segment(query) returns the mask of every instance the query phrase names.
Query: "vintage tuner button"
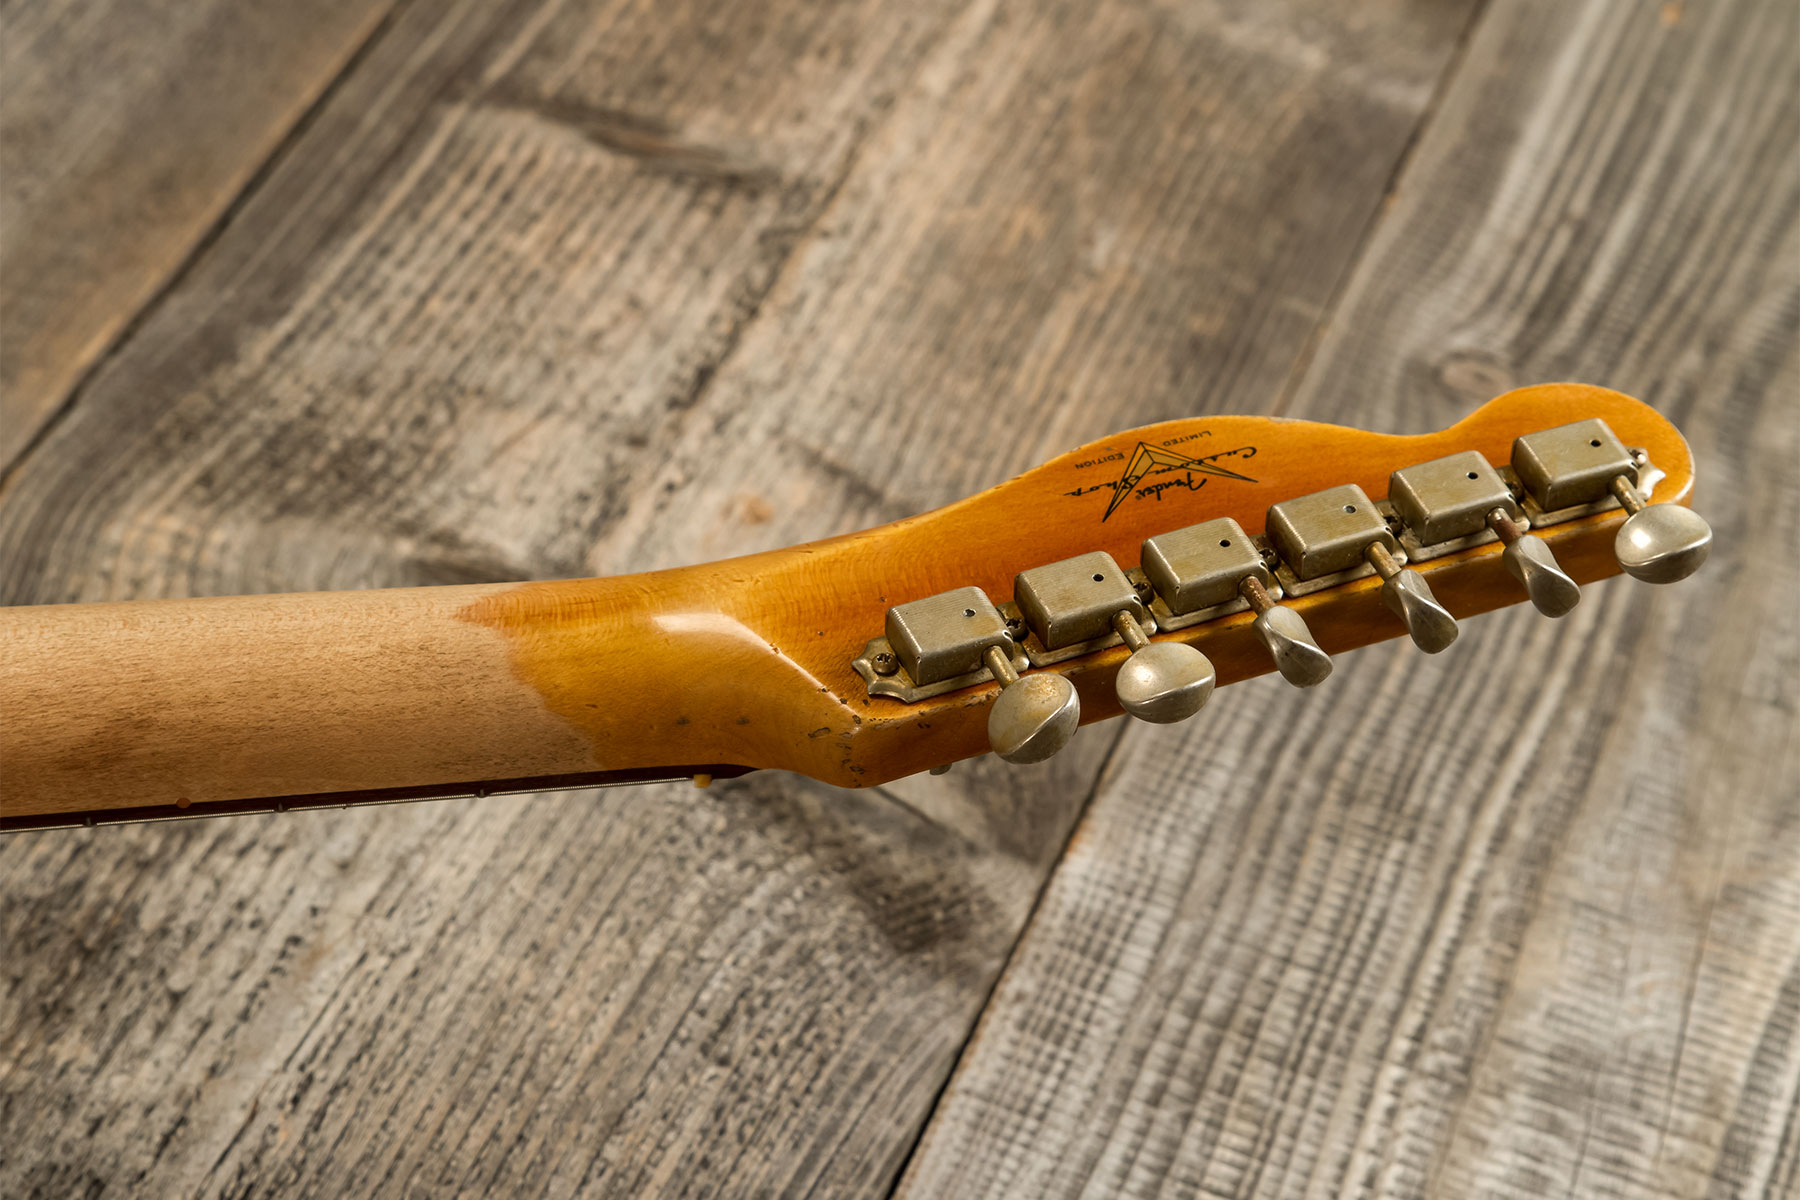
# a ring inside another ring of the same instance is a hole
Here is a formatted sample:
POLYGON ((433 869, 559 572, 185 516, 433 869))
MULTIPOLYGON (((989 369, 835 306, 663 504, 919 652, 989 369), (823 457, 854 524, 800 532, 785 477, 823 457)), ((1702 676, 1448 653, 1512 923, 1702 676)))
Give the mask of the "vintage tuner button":
POLYGON ((1311 687, 1321 682, 1331 673, 1330 659, 1317 644, 1299 613, 1276 603, 1269 592, 1275 582, 1254 542, 1232 518, 1219 518, 1146 539, 1140 552, 1143 571, 1172 615, 1177 617, 1242 601, 1258 614, 1254 625, 1284 678, 1295 687, 1311 687))
POLYGON ((1037 763, 1052 756, 1066 746, 1079 726, 1080 706, 1074 687, 1063 675, 1046 672, 1020 677, 1004 651, 991 647, 985 654, 986 666, 1002 686, 989 711, 988 728, 991 748, 1005 761, 1017 764, 1037 763))
POLYGON ((1579 587, 1557 562, 1550 547, 1543 539, 1526 534, 1506 511, 1497 507, 1488 514, 1488 523, 1504 544, 1503 561, 1507 569, 1523 585, 1535 608, 1546 617, 1558 618, 1573 610, 1581 599, 1579 587))
POLYGON ((1150 621, 1149 612, 1124 572, 1107 553, 1095 552, 1022 572, 1015 578, 1015 601, 1046 650, 1053 651, 1105 639, 1116 633, 1133 652, 1118 674, 1115 685, 1121 705, 1136 718, 1157 723, 1171 723, 1195 714, 1207 701, 1217 680, 1211 663, 1196 648, 1178 643, 1151 643, 1145 627, 1150 621))
POLYGON ((1453 616, 1437 602, 1421 573, 1400 565, 1397 542, 1373 501, 1356 485, 1344 485, 1276 504, 1269 509, 1266 522, 1268 534, 1290 570, 1302 581, 1357 577, 1371 569, 1383 580, 1382 595, 1387 606, 1402 618, 1415 645, 1429 654, 1448 648, 1458 634, 1453 616))
POLYGON ((1672 583, 1693 574, 1706 561, 1712 538, 1710 527, 1698 515, 1676 505, 1651 505, 1638 488, 1638 463, 1602 419, 1591 419, 1519 437, 1512 449, 1512 465, 1540 509, 1550 514, 1616 499, 1628 515, 1615 538, 1614 553, 1622 569, 1635 578, 1652 583, 1672 583))
POLYGON ((1382 597, 1387 606, 1401 617, 1415 646, 1426 653, 1435 654, 1445 649, 1455 641, 1459 631, 1453 616, 1436 599, 1423 575, 1410 568, 1402 568, 1381 543, 1372 543, 1368 549, 1368 560, 1383 580, 1382 597))
POLYGON ((1332 664, 1328 655, 1318 644, 1302 617, 1292 609, 1274 602, 1260 581, 1247 576, 1240 585, 1243 596, 1258 615, 1253 627, 1265 644, 1283 678, 1294 687, 1307 688, 1323 682, 1331 674, 1332 664))
POLYGON ((1524 513, 1505 482, 1482 454, 1470 450, 1395 471, 1389 479, 1389 500, 1422 553, 1440 554, 1472 544, 1465 539, 1484 539, 1489 530, 1504 544, 1503 561, 1510 572, 1524 585, 1535 607, 1546 616, 1559 617, 1571 611, 1579 600, 1579 588, 1557 563, 1547 543, 1524 533, 1524 513))
POLYGON ((1652 505, 1622 477, 1616 477, 1611 489, 1629 515, 1615 537, 1614 554, 1622 569, 1636 579, 1657 584, 1681 581, 1704 565, 1710 551, 1712 532, 1708 523, 1690 509, 1674 504, 1652 505))
POLYGON ((1121 610, 1115 617, 1115 629, 1133 652, 1119 671, 1114 685, 1122 707, 1133 716, 1151 723, 1174 723, 1196 714, 1209 698, 1217 681, 1212 662, 1194 647, 1178 642, 1151 643, 1141 625, 1128 613, 1121 610))

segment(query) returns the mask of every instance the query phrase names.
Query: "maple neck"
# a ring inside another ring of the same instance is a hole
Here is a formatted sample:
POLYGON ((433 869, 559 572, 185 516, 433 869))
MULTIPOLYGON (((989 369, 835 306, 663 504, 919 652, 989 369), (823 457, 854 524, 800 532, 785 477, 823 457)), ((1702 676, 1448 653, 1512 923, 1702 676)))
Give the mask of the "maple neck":
POLYGON ((0 609, 0 682, 8 711, 0 746, 7 767, 0 817, 11 828, 326 806, 738 774, 779 757, 781 740, 755 690, 788 673, 766 643, 750 640, 725 611, 750 577, 727 569, 700 567, 642 576, 532 584, 457 586, 0 609), (729 688, 695 665, 708 660, 733 663, 729 688))
MULTIPOLYGON (((0 813, 6 827, 513 790, 782 768, 845 787, 875 784, 987 751, 987 683, 906 704, 875 694, 853 666, 892 606, 965 585, 1008 597, 1016 571, 1081 552, 1102 551, 1136 565, 1142 539, 1210 517, 1230 516, 1260 534, 1268 506, 1323 487, 1351 483, 1384 497, 1392 470, 1463 450, 1504 462, 1515 437, 1572 420, 1598 416, 1658 465, 1655 501, 1685 501, 1693 480, 1686 442, 1653 409, 1615 392, 1578 385, 1547 385, 1508 393, 1450 429, 1413 438, 1268 418, 1216 416, 1164 423, 1104 439, 948 508, 847 537, 701 566, 610 579, 0 609, 0 754, 6 766, 0 813)), ((1403 634, 1370 579, 1288 600, 1330 653, 1403 634)), ((1493 545, 1420 565, 1440 601, 1459 618, 1521 600, 1493 545)), ((1272 669, 1245 613, 1168 634, 1205 652, 1224 684, 1272 669)), ((1615 511, 1562 522, 1543 534, 1570 575, 1582 582, 1618 572, 1610 545, 1622 514, 1615 511)), ((1083 721, 1119 713, 1111 684, 1127 651, 1111 647, 1055 666, 1079 691, 1083 721)))

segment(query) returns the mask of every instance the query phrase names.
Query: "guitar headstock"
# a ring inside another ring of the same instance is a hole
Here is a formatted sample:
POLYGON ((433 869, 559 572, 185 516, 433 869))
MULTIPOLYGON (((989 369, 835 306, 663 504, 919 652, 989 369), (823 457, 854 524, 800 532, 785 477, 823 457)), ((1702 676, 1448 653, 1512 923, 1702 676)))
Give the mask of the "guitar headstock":
POLYGON ((516 631, 515 667, 558 713, 591 733, 599 760, 613 766, 695 761, 790 769, 845 786, 870 785, 991 751, 1025 762, 1056 752, 1078 724, 1128 711, 1153 722, 1183 719, 1217 686, 1275 670, 1300 687, 1324 683, 1334 654, 1407 633, 1427 653, 1446 650, 1461 618, 1528 600, 1550 616, 1570 611, 1582 584, 1623 570, 1659 583, 1687 575, 1704 559, 1711 533, 1684 505, 1693 487, 1692 461, 1684 438, 1648 405, 1604 388, 1556 383, 1508 392, 1444 431, 1407 437, 1276 418, 1213 416, 1168 422, 1108 436, 947 508, 846 537, 708 566, 619 579, 527 584, 469 617, 516 631), (633 673, 679 683, 671 692, 628 685, 606 667, 621 641, 634 645, 633 673), (624 690, 638 707, 634 734, 604 714, 624 690))
POLYGON ((883 630, 852 663, 872 697, 894 700, 924 718, 935 698, 999 682, 987 722, 988 743, 1005 759, 1034 763, 1060 750, 1082 719, 1081 677, 1111 671, 1114 703, 1099 706, 1160 724, 1186 719, 1205 705, 1216 683, 1275 668, 1295 687, 1321 685, 1331 673, 1330 650, 1405 631, 1426 654, 1446 650, 1457 637, 1456 615, 1527 599, 1549 618, 1565 616, 1579 600, 1579 582, 1605 573, 1590 544, 1594 526, 1619 524, 1612 548, 1616 566, 1649 582, 1673 582, 1697 570, 1710 547, 1710 529, 1681 503, 1691 491, 1691 458, 1682 437, 1648 406, 1602 388, 1552 385, 1510 392, 1442 434, 1402 439, 1318 424, 1251 417, 1196 418, 1132 430, 1088 445, 918 524, 1032 529, 1032 563, 1008 555, 988 569, 938 579, 953 586, 887 608, 883 630), (1260 641, 1264 662, 1245 662, 1245 640, 1260 641), (1510 579, 1493 578, 1496 560, 1510 579))

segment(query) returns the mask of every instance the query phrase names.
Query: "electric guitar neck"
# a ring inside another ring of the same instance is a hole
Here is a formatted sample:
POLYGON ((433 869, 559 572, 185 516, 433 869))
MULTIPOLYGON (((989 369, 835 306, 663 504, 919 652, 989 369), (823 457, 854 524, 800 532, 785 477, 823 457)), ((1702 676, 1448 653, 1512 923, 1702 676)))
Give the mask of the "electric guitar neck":
POLYGON ((1410 437, 1260 417, 1209 416, 1148 426, 1103 439, 946 508, 846 537, 699 566, 606 579, 0 609, 0 827, 8 830, 729 775, 778 768, 844 787, 873 785, 989 752, 1025 765, 1056 754, 1080 724, 1122 714, 1162 723, 1193 717, 1218 686, 1275 670, 1296 687, 1325 686, 1334 656, 1377 641, 1407 636, 1425 653, 1451 652, 1461 620, 1522 601, 1555 618, 1577 605, 1581 586, 1622 571, 1658 584, 1686 577, 1704 561, 1711 533, 1687 506, 1694 469, 1684 438, 1648 405, 1600 387, 1555 383, 1508 392, 1445 431, 1410 437))

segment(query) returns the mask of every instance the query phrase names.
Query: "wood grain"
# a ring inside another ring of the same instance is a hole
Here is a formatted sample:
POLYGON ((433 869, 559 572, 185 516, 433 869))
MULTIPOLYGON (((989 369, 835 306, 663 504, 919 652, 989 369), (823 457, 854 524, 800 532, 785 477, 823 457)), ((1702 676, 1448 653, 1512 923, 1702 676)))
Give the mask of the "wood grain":
POLYGON ((1241 686, 1181 730, 1131 729, 1056 872, 899 1190, 905 1196, 1793 1196, 1800 1177, 1800 762, 1791 683, 1800 664, 1795 558, 1800 230, 1792 4, 1662 5, 1496 0, 1488 8, 1310 362, 1280 411, 1404 430, 1434 425, 1477 394, 1515 379, 1594 376, 1647 397, 1693 438, 1701 481, 1696 502, 1719 536, 1704 574, 1671 590, 1608 582, 1560 624, 1521 610, 1472 624, 1452 651, 1429 661, 1399 646, 1352 655, 1317 693, 1291 694, 1272 679, 1241 686))
POLYGON ((316 99, 378 26, 393 0, 307 0, 303 3, 251 4, 234 0, 119 2, 112 0, 58 0, 6 6, 0 63, 6 82, 0 113, 0 247, 6 279, 0 290, 0 471, 14 460, 126 326, 170 279, 316 99))
MULTIPOLYGON (((1160 418, 1251 408, 1277 390, 1339 285, 1470 9, 1467 4, 1150 5, 1146 4, 414 5, 373 44, 234 218, 15 474, 0 508, 6 598, 46 602, 590 575, 680 565, 856 529, 956 499, 1090 438, 1160 418)), ((95 1188, 206 1193, 867 1194, 893 1181, 1110 744, 1088 731, 1046 773, 1023 777, 985 764, 851 796, 780 778, 733 785, 11 838, 5 845, 6 1041, 0 1060, 1 1187, 50 1195, 95 1188)))

